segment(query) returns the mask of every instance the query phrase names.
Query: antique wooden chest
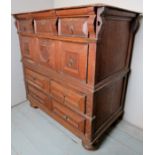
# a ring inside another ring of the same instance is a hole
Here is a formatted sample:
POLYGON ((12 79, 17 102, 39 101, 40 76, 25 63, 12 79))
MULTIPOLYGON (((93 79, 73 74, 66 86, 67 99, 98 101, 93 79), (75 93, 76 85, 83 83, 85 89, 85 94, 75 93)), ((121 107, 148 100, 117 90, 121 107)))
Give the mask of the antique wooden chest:
POLYGON ((14 15, 19 36, 26 88, 27 92, 27 97, 30 102, 32 107, 38 107, 44 111, 57 121, 76 135, 82 139, 83 146, 87 149, 96 149, 103 136, 110 126, 123 116, 124 107, 124 103, 130 66, 134 37, 139 25, 138 21, 139 17, 138 13, 123 10, 103 5, 97 5, 95 6, 86 6, 70 8, 54 9, 42 11, 16 14, 14 15))

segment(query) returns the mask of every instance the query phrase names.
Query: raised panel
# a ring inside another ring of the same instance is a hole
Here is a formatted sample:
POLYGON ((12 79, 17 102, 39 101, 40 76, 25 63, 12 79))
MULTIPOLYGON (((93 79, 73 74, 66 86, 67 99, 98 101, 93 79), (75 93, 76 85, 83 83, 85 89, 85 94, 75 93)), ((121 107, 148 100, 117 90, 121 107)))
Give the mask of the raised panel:
POLYGON ((43 90, 47 92, 49 92, 49 79, 46 77, 35 72, 31 70, 26 68, 25 71, 26 81, 37 88, 43 90))
POLYGON ((75 109, 79 111, 84 113, 85 111, 85 105, 86 99, 86 95, 85 95, 81 93, 79 93, 69 89, 69 88, 64 87, 60 84, 56 82, 52 81, 50 83, 50 93, 52 97, 52 98, 65 105, 69 107, 74 110, 75 109))
POLYGON ((46 39, 38 39, 37 44, 38 45, 37 48, 36 57, 38 62, 43 65, 47 66, 53 69, 56 69, 56 61, 58 58, 56 56, 56 48, 55 46, 56 44, 54 40, 46 39))
POLYGON ((69 36, 84 37, 88 37, 88 28, 87 17, 78 17, 76 18, 60 18, 59 20, 59 24, 58 31, 59 35, 69 36))
POLYGON ((58 82, 51 81, 50 84, 50 93, 53 99, 54 99, 61 103, 64 103, 65 95, 65 89, 62 85, 57 83, 58 82))
POLYGON ((34 60, 34 56, 36 52, 35 47, 36 47, 36 43, 34 38, 29 37, 25 36, 20 36, 20 43, 22 54, 23 57, 26 58, 34 60))
POLYGON ((57 19, 48 19, 44 18, 46 19, 36 19, 35 22, 35 33, 42 33, 52 35, 57 35, 57 29, 56 25, 57 19))
POLYGON ((33 33, 34 32, 33 21, 32 19, 24 19, 26 20, 22 19, 24 20, 18 20, 18 31, 20 32, 33 33))
POLYGON ((82 132, 84 132, 84 118, 81 116, 70 110, 66 107, 54 100, 52 100, 52 106, 53 110, 52 108, 53 113, 59 117, 64 120, 73 127, 81 131, 82 132))
POLYGON ((46 94, 42 92, 33 86, 29 84, 28 85, 28 99, 33 102, 38 103, 46 107, 47 108, 49 108, 50 105, 49 98, 46 94))
POLYGON ((126 62, 128 55, 128 49, 130 34, 130 25, 131 21, 129 19, 127 20, 117 20, 117 18, 114 20, 110 18, 106 17, 103 19, 104 25, 99 33, 99 38, 97 44, 97 52, 96 58, 97 56, 96 68, 96 72, 95 83, 97 83, 101 81, 105 78, 125 68, 126 67, 126 62))
POLYGON ((72 107, 73 108, 78 110, 84 113, 85 111, 85 102, 86 96, 84 94, 80 94, 68 89, 65 96, 65 100, 64 104, 65 104, 72 107))
POLYGON ((100 89, 94 93, 95 111, 96 121, 94 122, 95 124, 94 132, 95 132, 111 117, 115 112, 119 111, 121 107, 121 103, 123 87, 123 78, 122 78, 106 86, 101 89, 100 89))
POLYGON ((86 81, 87 63, 88 45, 86 44, 71 43, 67 42, 61 42, 61 72, 65 73, 66 74, 79 79, 83 81, 86 81))

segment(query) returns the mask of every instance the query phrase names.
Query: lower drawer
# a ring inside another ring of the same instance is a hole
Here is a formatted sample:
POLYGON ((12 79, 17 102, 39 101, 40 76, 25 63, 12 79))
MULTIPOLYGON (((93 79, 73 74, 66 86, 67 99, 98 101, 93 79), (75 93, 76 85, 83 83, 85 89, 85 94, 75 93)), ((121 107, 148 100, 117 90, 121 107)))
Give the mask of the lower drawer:
POLYGON ((28 84, 27 89, 28 87, 28 97, 29 101, 35 104, 40 104, 46 107, 47 108, 51 108, 48 106, 50 106, 49 102, 49 98, 46 94, 35 88, 35 87, 28 84))
POLYGON ((70 125, 75 128, 79 130, 79 131, 84 133, 84 125, 85 119, 81 116, 77 114, 61 104, 54 100, 52 100, 52 108, 53 114, 58 116, 60 118, 64 120, 70 125))

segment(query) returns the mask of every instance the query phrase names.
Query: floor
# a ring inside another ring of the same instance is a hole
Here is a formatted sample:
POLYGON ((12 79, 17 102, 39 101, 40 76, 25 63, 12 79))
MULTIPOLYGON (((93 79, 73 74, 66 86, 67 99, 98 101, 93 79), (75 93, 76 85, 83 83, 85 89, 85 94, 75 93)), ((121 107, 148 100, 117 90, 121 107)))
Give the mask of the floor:
POLYGON ((12 108, 12 145, 11 143, 12 151, 11 155, 143 155, 143 134, 141 130, 124 121, 121 121, 106 137, 100 148, 96 151, 88 151, 84 149, 81 145, 81 141, 67 130, 65 129, 59 124, 39 109, 34 109, 30 107, 28 102, 26 102, 16 106, 12 108))

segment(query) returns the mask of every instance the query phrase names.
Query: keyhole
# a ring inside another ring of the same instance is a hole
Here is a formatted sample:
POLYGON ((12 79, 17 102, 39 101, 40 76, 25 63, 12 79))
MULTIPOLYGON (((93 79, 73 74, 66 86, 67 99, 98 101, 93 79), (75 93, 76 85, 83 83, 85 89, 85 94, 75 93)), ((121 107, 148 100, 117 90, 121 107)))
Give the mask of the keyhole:
POLYGON ((101 22, 99 20, 97 23, 98 27, 99 26, 101 22))

